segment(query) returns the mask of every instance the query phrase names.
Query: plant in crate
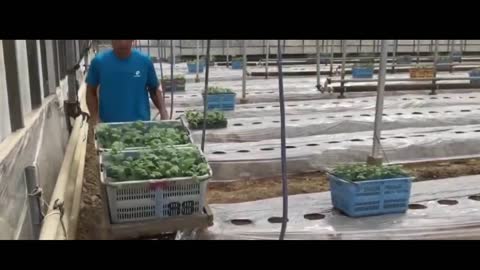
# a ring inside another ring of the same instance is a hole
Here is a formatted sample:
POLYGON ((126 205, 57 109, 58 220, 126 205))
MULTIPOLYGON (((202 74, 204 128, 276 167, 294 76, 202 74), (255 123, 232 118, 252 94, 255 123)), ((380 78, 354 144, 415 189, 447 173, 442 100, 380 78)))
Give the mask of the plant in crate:
MULTIPOLYGON (((215 109, 220 110, 234 110, 236 101, 235 96, 236 98, 236 93, 232 91, 232 90, 228 88, 216 87, 208 87, 207 106, 209 110, 215 109)), ((204 92, 203 95, 205 97, 204 92)))
MULTIPOLYGON (((174 77, 174 81, 173 83, 175 87, 175 91, 185 91, 185 87, 186 81, 185 77, 182 75, 177 75, 174 77)), ((161 79, 162 89, 167 92, 171 91, 172 84, 171 81, 171 77, 169 76, 163 76, 162 81, 161 79)))
POLYGON ((440 54, 437 58, 435 62, 435 64, 436 70, 441 71, 448 71, 451 69, 452 63, 452 57, 447 54, 440 54))
POLYGON ((233 59, 232 57, 231 65, 232 69, 242 69, 243 67, 243 57, 234 57, 233 59))
MULTIPOLYGON (((226 128, 228 122, 223 112, 214 110, 216 111, 207 111, 206 128, 211 129, 226 128)), ((186 112, 186 118, 190 128, 193 129, 203 129, 203 120, 204 122, 203 112, 198 111, 194 110, 191 110, 186 112)))
POLYGON ((476 68, 478 69, 471 70, 469 73, 469 77, 477 77, 475 78, 470 79, 470 83, 474 85, 480 86, 480 68, 476 68))
POLYGON ((392 166, 355 164, 337 166, 333 171, 328 174, 332 203, 334 207, 340 210, 349 216, 354 217, 367 216, 394 213, 402 213, 406 212, 409 202, 412 177, 399 166, 392 166))
MULTIPOLYGON (((191 73, 196 73, 197 71, 197 59, 189 61, 187 63, 188 72, 191 73)), ((205 60, 204 59, 200 59, 198 62, 198 72, 200 73, 204 71, 205 64, 205 60)))
POLYGON ((374 63, 373 59, 368 59, 364 58, 359 60, 359 62, 354 64, 352 68, 352 77, 355 78, 371 78, 373 77, 374 69, 374 63))

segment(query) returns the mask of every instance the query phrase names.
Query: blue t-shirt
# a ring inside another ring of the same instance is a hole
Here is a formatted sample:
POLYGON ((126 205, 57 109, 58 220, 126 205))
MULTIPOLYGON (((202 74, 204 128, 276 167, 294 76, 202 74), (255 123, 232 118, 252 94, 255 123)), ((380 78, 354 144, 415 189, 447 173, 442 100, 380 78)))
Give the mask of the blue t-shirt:
POLYGON ((149 57, 133 49, 131 55, 126 59, 119 59, 112 50, 110 50, 99 54, 92 60, 86 80, 87 84, 91 86, 100 86, 99 95, 99 114, 101 122, 128 122, 140 120, 146 121, 150 120, 150 105, 147 87, 151 89, 157 89, 159 85, 158 79, 152 62, 149 57))

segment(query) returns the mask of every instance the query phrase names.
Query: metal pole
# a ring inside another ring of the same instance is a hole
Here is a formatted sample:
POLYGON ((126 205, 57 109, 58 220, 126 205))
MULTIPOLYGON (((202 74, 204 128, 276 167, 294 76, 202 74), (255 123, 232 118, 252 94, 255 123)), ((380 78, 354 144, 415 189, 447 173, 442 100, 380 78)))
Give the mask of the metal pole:
POLYGON ((282 52, 281 47, 280 40, 278 40, 278 46, 277 59, 279 82, 279 94, 281 125, 281 161, 282 183, 283 206, 282 217, 282 222, 280 235, 279 239, 283 240, 286 232, 286 228, 288 220, 288 190, 287 173, 286 150, 286 142, 285 119, 285 111, 284 98, 282 68, 282 52))
POLYGON ((202 153, 204 150, 205 142, 207 114, 208 102, 208 91, 209 71, 210 50, 210 40, 207 40, 206 58, 205 59, 206 63, 205 64, 205 82, 204 99, 203 104, 204 108, 203 115, 203 125, 202 134, 201 147, 202 153))
POLYGON ((229 65, 229 61, 230 49, 230 44, 229 40, 226 40, 227 46, 226 61, 226 66, 228 69, 229 65))
POLYGON ((32 226, 34 239, 38 239, 40 235, 41 226, 43 217, 42 218, 41 201, 41 191, 37 189, 37 168, 34 166, 29 166, 25 168, 25 177, 27 190, 28 194, 28 198, 30 214, 32 226))
POLYGON ((386 69, 388 50, 388 40, 381 40, 381 55, 379 71, 378 82, 378 86, 376 104, 376 112, 374 126, 374 131, 372 153, 368 158, 366 163, 373 164, 382 164, 382 158, 380 155, 380 147, 381 129, 383 112, 385 81, 386 73, 386 69))
POLYGON ((333 76, 333 68, 334 52, 334 40, 331 40, 330 43, 331 47, 330 45, 330 70, 329 75, 332 76, 333 76))
POLYGON ((196 62, 196 75, 195 82, 200 82, 199 75, 199 63, 200 53, 199 44, 199 40, 196 40, 196 55, 197 53, 196 57, 197 61, 196 62))
POLYGON ((362 40, 360 40, 359 43, 359 47, 356 48, 358 48, 357 53, 361 53, 362 49, 362 40))
POLYGON ((265 79, 268 79, 269 77, 268 71, 269 61, 270 44, 269 40, 266 40, 266 54, 265 71, 265 79))
MULTIPOLYGON (((345 77, 345 73, 346 55, 346 40, 341 40, 342 59, 342 65, 341 78, 343 81, 345 77)), ((341 87, 341 92, 338 98, 345 98, 345 96, 344 94, 346 89, 345 88, 345 84, 342 80, 341 87)))
MULTIPOLYGON (((158 56, 158 60, 160 67, 160 76, 162 80, 163 78, 163 71, 162 62, 161 49, 160 45, 161 47, 161 40, 157 40, 157 46, 158 56)), ((163 96, 165 96, 164 94, 163 96)))
POLYGON ((174 79, 174 68, 175 62, 174 47, 173 40, 170 41, 171 65, 171 90, 170 88, 171 94, 171 102, 170 119, 172 119, 173 110, 174 100, 174 92, 176 89, 176 85, 174 79))
POLYGON ((392 61, 392 73, 395 73, 395 67, 397 62, 396 57, 397 52, 398 48, 398 40, 394 40, 393 58, 392 61))
POLYGON ((150 40, 147 40, 147 53, 149 57, 151 56, 150 49, 150 40))
POLYGON ((317 77, 317 83, 316 87, 319 91, 321 90, 320 79, 320 53, 319 40, 316 40, 316 55, 317 57, 316 61, 317 77))
POLYGON ((243 40, 243 64, 242 83, 242 100, 241 98, 242 103, 245 103, 246 101, 246 85, 247 67, 247 57, 246 53, 247 45, 247 40, 243 40))
MULTIPOLYGON (((438 60, 438 47, 439 41, 437 40, 435 40, 434 55, 434 75, 433 77, 435 78, 437 75, 437 68, 436 68, 438 60)), ((433 83, 431 91, 429 94, 432 95, 436 95, 436 90, 438 86, 435 80, 434 79, 433 83)))

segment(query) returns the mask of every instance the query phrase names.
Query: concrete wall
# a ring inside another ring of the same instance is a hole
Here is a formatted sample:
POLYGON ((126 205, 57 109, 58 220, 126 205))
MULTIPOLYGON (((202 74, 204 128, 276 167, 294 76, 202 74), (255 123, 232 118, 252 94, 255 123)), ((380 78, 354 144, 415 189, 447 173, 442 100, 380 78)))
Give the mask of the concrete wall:
POLYGON ((4 42, 0 41, 0 144, 5 137, 9 134, 11 130, 9 109, 7 91, 6 79, 5 70, 3 50, 3 43, 4 42))
POLYGON ((30 88, 29 76, 27 55, 26 42, 25 40, 16 40, 16 48, 18 69, 19 87, 20 87, 22 108, 23 115, 26 116, 32 109, 31 103, 30 88))

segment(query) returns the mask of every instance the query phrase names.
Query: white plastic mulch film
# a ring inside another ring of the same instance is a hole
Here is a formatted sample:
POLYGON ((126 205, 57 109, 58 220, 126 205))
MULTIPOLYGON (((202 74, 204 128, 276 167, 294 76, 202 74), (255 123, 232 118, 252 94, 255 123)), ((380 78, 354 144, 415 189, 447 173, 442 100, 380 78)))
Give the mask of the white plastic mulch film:
MULTIPOLYGON (((478 209, 480 205, 480 176, 466 176, 441 180, 420 182, 412 184, 412 192, 410 202, 417 209, 410 209, 404 214, 395 214, 358 218, 350 218, 332 209, 331 201, 329 192, 306 194, 289 196, 289 217, 285 238, 291 240, 345 240, 362 239, 366 240, 433 239, 480 239, 480 213, 478 209)), ((278 240, 281 223, 272 223, 272 217, 282 217, 282 198, 276 198, 263 200, 240 203, 211 205, 214 218, 214 225, 203 231, 184 232, 178 235, 178 239, 244 240, 278 240)))
MULTIPOLYGON (((63 158, 68 136, 68 132, 65 126, 65 119, 63 111, 56 96, 52 96, 44 100, 44 105, 26 117, 26 128, 17 132, 26 132, 17 140, 11 140, 7 139, 1 143, 0 154, 0 239, 33 239, 28 202, 28 197, 25 179, 25 168, 29 166, 37 166, 38 185, 43 191, 42 200, 49 202, 63 158)), ((46 211, 45 203, 42 211, 46 211)), ((16 136, 15 133, 9 136, 16 136)))

